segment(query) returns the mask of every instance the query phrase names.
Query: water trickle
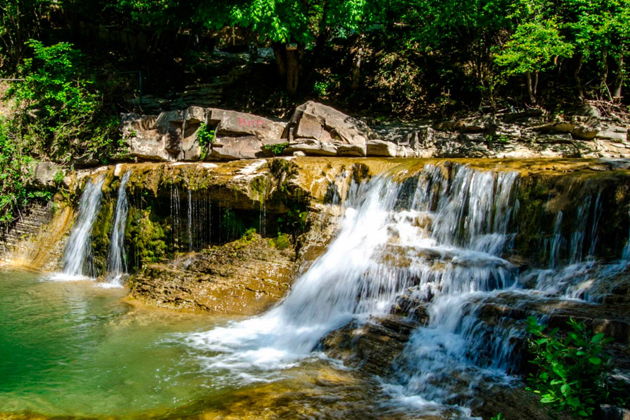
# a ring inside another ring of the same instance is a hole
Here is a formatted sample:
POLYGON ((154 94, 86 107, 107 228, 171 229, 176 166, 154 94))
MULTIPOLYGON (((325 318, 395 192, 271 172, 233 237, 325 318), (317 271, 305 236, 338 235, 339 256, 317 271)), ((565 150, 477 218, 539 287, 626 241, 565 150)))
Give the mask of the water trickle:
POLYGON ((124 239, 129 205, 126 190, 126 186, 131 174, 130 170, 123 175, 118 191, 114 222, 112 231, 109 251, 107 265, 107 283, 113 286, 122 286, 123 274, 127 272, 124 249, 124 239))
POLYGON ((70 278, 90 276, 94 275, 92 268, 90 266, 91 242, 91 235, 94 222, 100 208, 102 193, 102 188, 105 178, 102 176, 97 179, 88 182, 81 196, 79 207, 78 216, 67 243, 63 260, 63 272, 61 278, 70 278))
MULTIPOLYGON (((630 228, 629 226, 628 233, 628 237, 625 245, 622 251, 621 255, 621 259, 626 261, 630 261, 630 228)), ((629 210, 628 217, 630 220, 630 212, 629 210)))
POLYGON ((562 229, 563 212, 559 211, 556 215, 554 220, 552 237, 549 241, 548 262, 548 266, 552 268, 556 267, 558 263, 560 247, 563 239, 562 234, 561 227, 562 229))
POLYGON ((193 222, 193 208, 192 191, 188 188, 187 193, 188 202, 187 200, 187 229, 188 249, 191 253, 194 247, 193 240, 193 228, 192 230, 193 222))

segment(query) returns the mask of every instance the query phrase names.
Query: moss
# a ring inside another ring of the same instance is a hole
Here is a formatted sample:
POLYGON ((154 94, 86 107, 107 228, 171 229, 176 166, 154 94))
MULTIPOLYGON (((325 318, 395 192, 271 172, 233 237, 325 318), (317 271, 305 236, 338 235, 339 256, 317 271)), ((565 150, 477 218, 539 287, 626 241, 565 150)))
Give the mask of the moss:
MULTIPOLYGON (((563 212, 562 222, 560 226, 560 233, 567 243, 561 244, 560 259, 566 259, 569 255, 568 242, 579 225, 585 223, 584 241, 588 244, 595 239, 591 237, 591 227, 595 222, 593 213, 596 201, 599 201, 597 239, 597 245, 594 250, 595 256, 602 258, 618 258, 627 237, 628 227, 628 211, 630 207, 629 187, 630 177, 624 172, 603 174, 591 172, 577 173, 563 176, 531 174, 520 178, 516 192, 519 206, 512 230, 518 232, 515 241, 515 252, 540 265, 545 265, 548 261, 548 243, 553 237, 554 224, 559 211, 563 212), (579 207, 590 203, 584 214, 579 215, 579 207)), ((589 251, 587 245, 583 252, 589 251)))
POLYGON ((283 250, 289 248, 291 245, 291 240, 290 235, 289 235, 285 233, 278 233, 278 234, 275 238, 271 238, 270 240, 270 244, 274 247, 279 250, 283 250))
POLYGON ((114 218, 116 198, 109 195, 102 197, 101 207, 94 223, 91 236, 92 246, 92 262, 96 275, 101 275, 106 272, 108 255, 110 245, 112 225, 114 218))
POLYGON ((137 266, 140 267, 149 263, 158 262, 163 261, 167 256, 168 249, 167 242, 167 230, 156 218, 150 207, 144 209, 130 208, 127 227, 125 236, 125 240, 130 249, 137 266))

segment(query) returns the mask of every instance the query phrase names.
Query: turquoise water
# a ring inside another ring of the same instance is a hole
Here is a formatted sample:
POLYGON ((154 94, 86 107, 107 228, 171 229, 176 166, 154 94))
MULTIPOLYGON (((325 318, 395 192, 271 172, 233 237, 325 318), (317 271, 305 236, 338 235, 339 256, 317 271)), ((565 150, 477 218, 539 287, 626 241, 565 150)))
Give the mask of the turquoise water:
POLYGON ((136 310, 120 301, 125 292, 121 289, 102 289, 89 282, 62 282, 42 281, 41 276, 28 273, 0 272, 0 412, 32 412, 48 415, 128 416, 151 412, 157 412, 188 404, 200 398, 219 392, 212 378, 202 372, 197 358, 190 354, 188 348, 178 342, 176 333, 208 329, 214 324, 208 317, 176 314, 157 311, 136 310))

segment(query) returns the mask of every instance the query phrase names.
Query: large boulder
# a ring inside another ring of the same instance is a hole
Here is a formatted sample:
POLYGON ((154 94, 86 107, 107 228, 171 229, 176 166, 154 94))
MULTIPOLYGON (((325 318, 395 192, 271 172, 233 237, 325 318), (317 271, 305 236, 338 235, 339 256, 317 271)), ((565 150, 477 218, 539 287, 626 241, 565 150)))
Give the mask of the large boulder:
POLYGON ((135 114, 125 114, 122 118, 122 128, 123 136, 127 141, 131 155, 139 160, 168 161, 228 160, 258 157, 265 154, 264 146, 287 142, 281 139, 285 128, 285 123, 274 121, 251 114, 214 108, 192 106, 183 110, 165 111, 156 116, 142 116, 135 114), (200 145, 198 138, 198 131, 203 123, 214 132, 214 138, 211 145, 200 145))
POLYGON ((190 107, 184 110, 169 111, 163 112, 156 116, 142 116, 135 114, 126 114, 122 116, 122 126, 123 138, 127 141, 131 155, 141 160, 166 161, 189 160, 199 160, 202 154, 201 148, 197 139, 197 130, 206 120, 207 110, 200 107, 190 107))
POLYGON ((367 140, 373 136, 371 131, 364 123, 333 108, 313 101, 308 101, 295 109, 289 124, 289 151, 301 151, 308 155, 367 156, 367 140))
POLYGON ((208 124, 216 127, 216 133, 219 138, 223 136, 230 137, 253 136, 264 142, 271 140, 277 140, 282 138, 286 123, 274 121, 269 119, 252 114, 220 109, 210 107, 208 117, 208 124))

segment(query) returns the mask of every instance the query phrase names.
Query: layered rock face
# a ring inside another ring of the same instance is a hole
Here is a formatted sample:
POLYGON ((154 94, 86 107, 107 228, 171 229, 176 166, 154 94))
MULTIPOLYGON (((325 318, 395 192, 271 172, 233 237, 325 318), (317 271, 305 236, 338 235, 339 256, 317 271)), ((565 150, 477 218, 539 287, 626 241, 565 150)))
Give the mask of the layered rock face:
POLYGON ((292 282, 295 269, 295 248, 288 242, 279 247, 272 239, 264 238, 257 234, 250 234, 235 241, 219 246, 212 246, 200 252, 187 253, 178 257, 169 264, 149 264, 130 280, 131 298, 150 304, 173 309, 198 310, 217 315, 253 315, 263 312, 283 297, 287 292, 292 282))
POLYGON ((132 156, 139 160, 180 161, 252 159, 277 155, 407 157, 486 157, 509 158, 558 157, 630 157, 630 145, 627 122, 619 119, 590 116, 578 116, 552 120, 538 112, 504 113, 437 122, 378 125, 374 130, 362 121, 323 104, 310 101, 297 107, 288 122, 273 120, 256 115, 226 110, 193 106, 183 110, 163 112, 156 116, 124 115, 122 130, 132 156), (211 137, 210 141, 199 139, 202 127, 211 137))

